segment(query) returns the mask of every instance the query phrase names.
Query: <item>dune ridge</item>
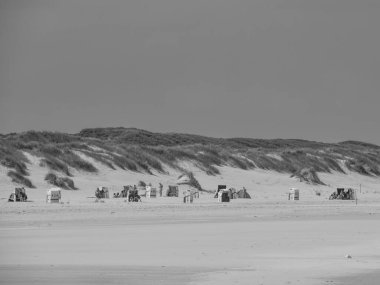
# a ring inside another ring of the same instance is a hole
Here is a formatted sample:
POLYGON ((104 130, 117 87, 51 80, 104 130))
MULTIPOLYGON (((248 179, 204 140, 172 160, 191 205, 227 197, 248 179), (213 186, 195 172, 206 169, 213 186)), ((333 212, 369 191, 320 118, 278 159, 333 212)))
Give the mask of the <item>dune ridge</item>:
POLYGON ((85 129, 76 134, 31 131, 22 133, 14 133, 0 136, 0 164, 8 170, 7 174, 13 183, 33 188, 37 182, 34 176, 30 175, 31 155, 45 171, 46 181, 58 181, 50 178, 54 175, 75 190, 78 178, 76 172, 85 173, 90 177, 101 172, 104 167, 111 171, 117 172, 121 170, 142 175, 176 175, 183 172, 194 171, 211 176, 221 175, 220 168, 229 167, 249 171, 273 171, 280 175, 284 174, 311 185, 323 185, 328 182, 324 179, 324 174, 336 173, 340 174, 357 173, 369 177, 380 177, 380 147, 369 143, 349 141, 334 144, 292 139, 274 139, 270 140, 243 138, 213 138, 195 135, 171 133, 162 134, 131 128, 97 128, 93 129, 85 129), (186 165, 194 166, 189 170, 186 165))

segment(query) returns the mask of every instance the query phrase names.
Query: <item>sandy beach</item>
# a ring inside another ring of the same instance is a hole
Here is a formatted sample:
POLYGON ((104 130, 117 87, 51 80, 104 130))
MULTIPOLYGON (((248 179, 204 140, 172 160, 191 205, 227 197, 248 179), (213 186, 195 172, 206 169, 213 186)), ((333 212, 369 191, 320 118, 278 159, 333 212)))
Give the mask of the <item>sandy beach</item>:
POLYGON ((162 181, 165 187, 174 183, 179 174, 169 169, 168 174, 145 175, 119 170, 111 171, 97 164, 100 170, 97 175, 75 172, 75 180, 79 190, 64 190, 60 204, 46 204, 45 197, 49 185, 43 180, 46 169, 40 166, 38 159, 31 156, 29 168, 37 189, 27 189, 29 203, 7 203, 11 182, 4 176, 0 181, 0 279, 6 284, 185 284, 191 285, 236 284, 377 284, 380 265, 380 202, 378 186, 380 181, 377 177, 364 176, 347 171, 348 175, 336 173, 320 174, 326 184, 318 186, 303 183, 285 174, 258 169, 249 171, 228 167, 220 167, 220 175, 210 176, 187 164, 205 189, 213 190, 219 183, 238 188, 245 186, 252 199, 234 199, 229 203, 218 203, 213 194, 204 192, 191 204, 184 204, 182 197, 160 197, 153 199, 142 198, 142 203, 128 203, 124 198, 96 200, 94 196, 94 189, 100 185, 109 186, 111 196, 122 189, 122 185, 135 183, 140 180, 151 182, 154 186, 162 181), (328 200, 329 195, 339 185, 359 185, 357 201, 328 200), (287 195, 290 187, 300 188, 300 201, 289 201, 287 195))
POLYGON ((192 204, 184 204, 179 199, 166 197, 148 200, 133 204, 126 203, 121 199, 110 199, 102 203, 94 203, 94 199, 79 202, 51 205, 40 202, 20 203, 7 203, 2 200, 0 240, 0 274, 4 284, 189 284, 345 284, 346 280, 360 280, 360 284, 375 284, 378 274, 373 272, 380 267, 380 202, 364 202, 357 205, 352 201, 305 201, 259 202, 252 200, 234 200, 230 203, 220 204, 210 195, 204 194, 192 204), (344 257, 351 254, 351 259, 344 257))

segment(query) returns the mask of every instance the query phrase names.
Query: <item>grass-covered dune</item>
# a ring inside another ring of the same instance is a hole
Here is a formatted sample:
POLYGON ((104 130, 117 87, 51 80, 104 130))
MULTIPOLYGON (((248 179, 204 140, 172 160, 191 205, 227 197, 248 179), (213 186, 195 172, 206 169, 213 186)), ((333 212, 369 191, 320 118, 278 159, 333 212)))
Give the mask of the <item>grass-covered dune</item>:
MULTIPOLYGON (((0 163, 8 169, 8 175, 16 183, 22 184, 28 187, 33 187, 33 180, 29 177, 27 152, 39 158, 41 166, 46 167, 46 174, 53 173, 61 178, 57 181, 69 181, 73 175, 73 169, 85 172, 95 173, 99 170, 86 158, 92 158, 110 169, 122 169, 129 171, 151 174, 155 172, 165 173, 168 166, 186 172, 182 167, 184 161, 189 161, 209 175, 215 175, 219 174, 218 166, 226 165, 247 170, 257 168, 271 170, 288 174, 308 183, 321 184, 325 183, 317 177, 320 172, 328 173, 334 171, 344 173, 345 169, 369 176, 380 176, 380 147, 369 143, 353 141, 347 141, 335 144, 293 139, 274 139, 230 138, 226 139, 187 134, 171 133, 155 133, 133 128, 96 128, 85 129, 76 134, 68 134, 53 132, 41 132, 33 131, 0 135, 0 163)), ((75 189, 74 184, 70 182, 70 188, 75 189)))

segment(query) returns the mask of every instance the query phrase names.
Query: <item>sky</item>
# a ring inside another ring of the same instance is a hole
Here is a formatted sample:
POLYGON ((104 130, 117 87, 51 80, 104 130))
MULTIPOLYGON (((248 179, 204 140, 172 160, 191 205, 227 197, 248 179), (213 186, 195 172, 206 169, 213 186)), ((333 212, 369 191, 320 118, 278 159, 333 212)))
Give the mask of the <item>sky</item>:
POLYGON ((175 132, 199 134, 216 137, 292 138, 331 142, 358 140, 380 144, 380 0, 173 0, 0 0, 0 134, 32 130, 44 130, 75 133, 84 128, 97 127, 134 127, 156 132, 175 132))

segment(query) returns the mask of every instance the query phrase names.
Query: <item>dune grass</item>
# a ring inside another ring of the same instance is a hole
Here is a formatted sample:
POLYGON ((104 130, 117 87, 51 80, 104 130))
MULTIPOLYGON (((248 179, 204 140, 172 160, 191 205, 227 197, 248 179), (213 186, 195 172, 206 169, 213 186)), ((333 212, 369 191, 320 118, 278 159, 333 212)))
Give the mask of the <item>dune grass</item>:
POLYGON ((291 177, 296 177, 300 179, 300 182, 305 182, 309 184, 320 185, 325 185, 320 179, 316 172, 314 168, 305 168, 301 169, 292 174, 291 177))
POLYGON ((90 157, 96 161, 97 161, 106 166, 114 170, 116 169, 112 162, 112 158, 108 157, 110 156, 97 151, 91 150, 80 150, 83 154, 89 157, 90 157))
POLYGON ((285 140, 281 139, 267 140, 240 138, 224 139, 185 134, 161 134, 130 128, 100 128, 96 129, 86 129, 75 135, 51 132, 41 132, 31 131, 18 134, 14 133, 0 136, 0 163, 12 171, 12 176, 21 181, 23 177, 28 175, 27 159, 23 152, 28 152, 41 158, 41 165, 67 176, 73 176, 73 170, 95 173, 99 170, 86 157, 90 158, 111 169, 119 168, 123 170, 150 174, 159 173, 166 173, 166 166, 185 172, 182 162, 190 162, 209 175, 215 175, 220 174, 219 167, 229 166, 246 170, 257 168, 285 173, 310 183, 322 184, 317 173, 329 173, 333 171, 344 173, 343 165, 350 171, 365 175, 380 176, 380 147, 371 144, 350 141, 336 144, 330 144, 301 140, 285 140))
MULTIPOLYGON (((194 187, 195 188, 200 191, 203 191, 203 189, 198 180, 197 180, 192 172, 187 171, 186 174, 189 178, 189 185, 194 187)), ((181 177, 180 175, 179 179, 181 177)))
POLYGON ((80 170, 88 172, 97 172, 97 171, 96 167, 89 162, 81 158, 76 154, 70 150, 66 149, 59 157, 60 159, 68 165, 78 170, 80 170))
POLYGON ((45 181, 49 182, 48 183, 66 190, 77 190, 77 189, 74 184, 74 181, 68 177, 60 177, 54 173, 50 172, 45 176, 45 181))
POLYGON ((42 158, 40 161, 40 166, 47 167, 51 170, 58 171, 63 173, 68 176, 72 176, 72 175, 67 164, 54 157, 49 155, 45 155, 45 158, 42 158))
POLYGON ((20 174, 20 175, 27 176, 29 175, 26 164, 22 161, 17 161, 16 158, 9 156, 5 156, 1 161, 1 165, 5 166, 5 167, 14 169, 15 171, 16 172, 20 174))
POLYGON ((36 188, 30 180, 19 173, 15 171, 8 171, 7 175, 11 178, 12 178, 12 182, 23 185, 24 186, 31 188, 36 188))

